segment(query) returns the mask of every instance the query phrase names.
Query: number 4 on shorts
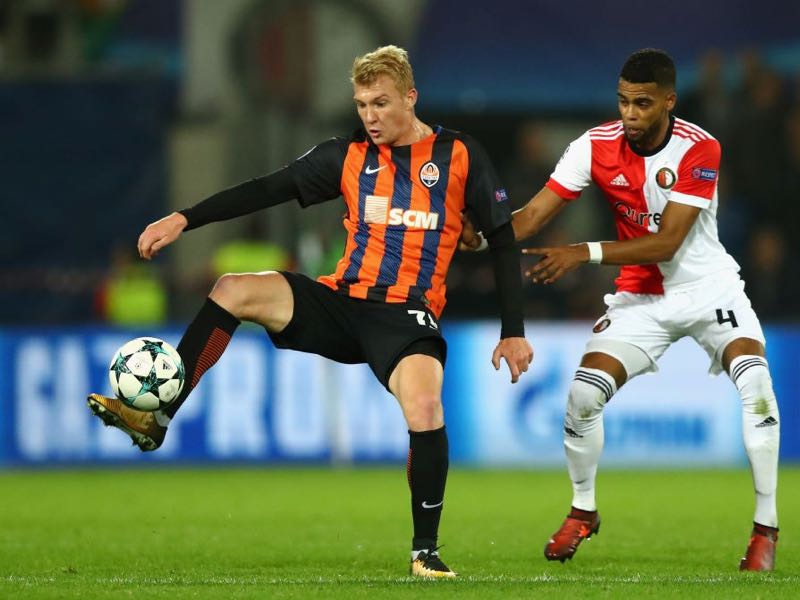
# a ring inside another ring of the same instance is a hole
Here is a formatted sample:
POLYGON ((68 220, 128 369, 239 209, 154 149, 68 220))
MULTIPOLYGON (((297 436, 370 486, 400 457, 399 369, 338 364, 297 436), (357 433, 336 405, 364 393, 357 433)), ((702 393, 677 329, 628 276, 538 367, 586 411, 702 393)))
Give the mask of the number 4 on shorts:
POLYGON ((719 324, 723 324, 730 321, 732 327, 734 328, 739 327, 733 311, 731 310, 727 310, 728 318, 723 318, 723 313, 722 309, 716 309, 717 320, 719 324))

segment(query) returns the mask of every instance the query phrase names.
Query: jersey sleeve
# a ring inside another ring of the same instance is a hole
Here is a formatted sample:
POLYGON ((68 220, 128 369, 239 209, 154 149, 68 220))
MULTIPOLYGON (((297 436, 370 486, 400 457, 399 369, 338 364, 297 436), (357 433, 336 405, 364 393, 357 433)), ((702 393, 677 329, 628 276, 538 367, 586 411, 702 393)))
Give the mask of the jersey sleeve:
POLYGON ((545 186, 565 200, 573 200, 579 197, 583 189, 591 183, 591 143, 588 131, 570 144, 557 164, 545 186))
POLYGON ((483 147, 475 140, 466 136, 462 139, 469 154, 469 164, 465 187, 465 205, 473 218, 477 229, 487 234, 511 221, 511 210, 510 203, 506 190, 502 185, 491 161, 483 147))
POLYGON ((295 182, 299 191, 298 201, 301 206, 305 207, 331 200, 341 196, 341 179, 343 166, 347 151, 348 141, 342 138, 333 138, 316 146, 288 165, 295 182))
POLYGON ((695 143, 684 155, 678 167, 677 181, 671 190, 669 200, 701 208, 709 208, 716 189, 721 155, 721 148, 719 142, 714 139, 707 139, 695 143))

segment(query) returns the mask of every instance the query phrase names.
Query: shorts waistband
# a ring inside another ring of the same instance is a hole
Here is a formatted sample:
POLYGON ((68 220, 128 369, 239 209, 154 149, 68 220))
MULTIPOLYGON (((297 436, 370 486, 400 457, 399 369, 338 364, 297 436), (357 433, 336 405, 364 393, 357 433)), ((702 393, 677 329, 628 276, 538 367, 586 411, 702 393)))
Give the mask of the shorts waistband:
POLYGON ((742 280, 737 271, 729 270, 716 272, 695 280, 683 283, 666 286, 664 286, 664 295, 669 295, 673 293, 678 293, 688 291, 703 286, 707 286, 716 284, 720 282, 734 283, 742 280))

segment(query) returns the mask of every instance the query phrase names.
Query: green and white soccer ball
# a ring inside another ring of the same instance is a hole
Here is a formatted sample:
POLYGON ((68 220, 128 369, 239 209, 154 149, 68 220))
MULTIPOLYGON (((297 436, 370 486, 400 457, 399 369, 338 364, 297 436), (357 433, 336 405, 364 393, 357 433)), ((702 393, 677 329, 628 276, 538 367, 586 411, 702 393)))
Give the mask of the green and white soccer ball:
POLYGON ((168 343, 158 338, 142 337, 126 342, 115 354, 109 366, 109 378, 113 392, 126 405, 137 410, 152 411, 165 408, 179 396, 184 384, 185 372, 183 362, 176 350, 168 343))

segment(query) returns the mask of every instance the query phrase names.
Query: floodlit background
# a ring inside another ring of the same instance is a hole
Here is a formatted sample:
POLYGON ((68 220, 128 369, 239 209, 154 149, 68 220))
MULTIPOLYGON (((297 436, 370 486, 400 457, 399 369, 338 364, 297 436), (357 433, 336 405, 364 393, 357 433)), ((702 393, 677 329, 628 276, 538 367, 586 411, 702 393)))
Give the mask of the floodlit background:
MULTIPOLYGON (((119 432, 104 430, 84 406, 87 391, 107 392, 106 367, 115 348, 136 334, 160 335, 174 344, 218 276, 229 271, 292 269, 315 275, 331 272, 343 249, 341 200, 301 211, 294 203, 188 233, 151 264, 136 259, 135 242, 145 224, 240 181, 272 171, 327 137, 346 134, 358 126, 348 79, 352 57, 391 42, 409 49, 420 97, 417 113, 424 121, 470 132, 489 150, 517 208, 541 187, 566 145, 588 127, 615 118, 618 69, 631 51, 649 45, 669 50, 678 65, 678 116, 698 123, 723 142, 719 220, 722 240, 742 268, 750 296, 763 321, 786 434, 800 426, 800 398, 791 380, 799 365, 800 278, 796 230, 800 214, 800 4, 775 0, 674 2, 654 12, 631 0, 608 2, 427 0, 7 0, 0 3, 0 316, 0 466, 67 465, 101 462, 231 462, 339 464, 404 461, 408 439, 399 409, 365 368, 338 365, 297 353, 277 352, 258 328, 241 328, 221 362, 210 371, 177 418, 161 451, 141 456, 119 432)), ((614 268, 587 266, 549 288, 525 285, 526 332, 537 353, 533 369, 514 387, 488 364, 499 330, 492 274, 485 256, 457 256, 451 269, 443 330, 450 346, 444 394, 453 462, 466 466, 562 467, 560 428, 566 392, 594 320, 604 313, 602 296, 613 289, 614 268)), ((604 466, 743 466, 737 394, 727 378, 708 378, 705 353, 685 339, 665 356, 659 373, 626 385, 607 410, 604 466)), ((603 199, 592 190, 572 206, 537 239, 539 244, 613 238, 612 220, 603 199)), ((800 441, 785 434, 781 456, 787 462, 800 460, 800 441)))

